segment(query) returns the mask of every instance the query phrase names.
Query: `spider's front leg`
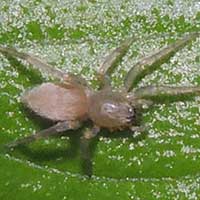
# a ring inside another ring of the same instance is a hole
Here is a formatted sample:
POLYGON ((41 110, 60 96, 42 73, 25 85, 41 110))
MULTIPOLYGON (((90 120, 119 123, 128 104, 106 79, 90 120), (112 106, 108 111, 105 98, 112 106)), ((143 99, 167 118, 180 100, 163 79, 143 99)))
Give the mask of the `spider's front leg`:
POLYGON ((170 58, 173 54, 182 48, 186 45, 191 41, 195 39, 200 36, 200 34, 199 32, 196 32, 189 34, 184 37, 181 39, 180 39, 174 43, 167 46, 153 54, 149 56, 142 59, 129 70, 125 78, 125 80, 124 82, 126 90, 129 91, 132 89, 133 85, 137 83, 140 78, 144 76, 148 73, 152 71, 166 61, 166 59, 170 58))
POLYGON ((100 65, 98 72, 98 77, 102 83, 104 87, 110 86, 109 73, 118 61, 122 58, 129 48, 130 46, 136 39, 135 37, 130 37, 125 40, 116 48, 108 54, 100 65))
POLYGON ((65 76, 67 74, 58 69, 43 61, 39 58, 33 55, 26 53, 20 52, 13 48, 5 47, 0 46, 0 52, 15 57, 22 59, 26 61, 30 64, 34 66, 33 67, 37 69, 43 73, 48 75, 52 78, 60 80, 64 80, 63 79, 65 76))
POLYGON ((182 86, 182 87, 162 86, 147 86, 145 87, 140 88, 136 90, 135 89, 133 96, 139 99, 146 99, 158 96, 163 96, 161 95, 168 96, 172 96, 189 95, 191 94, 200 95, 200 86, 196 86, 186 87, 182 86))
POLYGON ((80 124, 77 122, 72 122, 62 121, 64 122, 59 122, 53 126, 49 128, 43 130, 31 135, 17 140, 6 145, 6 147, 10 148, 14 148, 18 146, 19 145, 24 145, 32 142, 38 140, 45 138, 56 136, 59 134, 57 133, 63 132, 67 130, 76 129, 80 127, 80 124))
POLYGON ((94 125, 95 126, 91 129, 86 129, 84 132, 80 142, 81 152, 82 165, 84 174, 85 174, 90 177, 92 176, 92 157, 91 146, 91 142, 92 142, 94 137, 96 137, 96 136, 100 130, 100 128, 94 125))

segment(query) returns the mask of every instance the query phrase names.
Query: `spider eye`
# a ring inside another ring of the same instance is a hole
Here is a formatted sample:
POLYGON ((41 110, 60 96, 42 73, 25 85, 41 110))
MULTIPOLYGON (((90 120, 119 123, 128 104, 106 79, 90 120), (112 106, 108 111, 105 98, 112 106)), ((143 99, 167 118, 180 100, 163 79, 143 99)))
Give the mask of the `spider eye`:
POLYGON ((107 113, 111 113, 117 110, 119 108, 114 104, 110 103, 106 103, 102 105, 102 111, 107 113))
POLYGON ((130 112, 128 113, 133 113, 133 110, 131 106, 128 110, 130 112))

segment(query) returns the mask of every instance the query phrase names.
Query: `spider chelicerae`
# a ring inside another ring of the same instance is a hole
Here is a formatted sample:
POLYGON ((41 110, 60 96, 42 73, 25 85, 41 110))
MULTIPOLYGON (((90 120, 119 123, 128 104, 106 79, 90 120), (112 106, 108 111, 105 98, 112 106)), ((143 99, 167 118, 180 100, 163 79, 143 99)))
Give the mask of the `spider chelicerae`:
POLYGON ((80 76, 63 72, 50 65, 33 55, 26 53, 22 53, 12 48, 4 47, 0 47, 0 52, 25 60, 34 67, 54 79, 56 82, 46 82, 27 91, 23 94, 21 99, 24 104, 38 115, 54 122, 54 125, 29 136, 22 138, 8 144, 8 148, 13 148, 19 145, 29 143, 44 138, 55 136, 64 131, 78 129, 84 121, 90 120, 93 124, 93 128, 84 132, 82 138, 82 143, 85 144, 90 140, 97 135, 101 128, 106 128, 112 132, 116 130, 130 129, 130 132, 143 131, 145 126, 137 126, 135 122, 137 110, 150 106, 157 102, 154 97, 161 96, 176 96, 194 94, 200 94, 200 86, 186 87, 176 87, 161 85, 151 85, 132 90, 134 84, 148 73, 151 72, 158 66, 164 62, 177 51, 199 36, 200 32, 193 32, 186 35, 177 41, 167 46, 147 57, 143 58, 129 70, 125 78, 124 85, 120 90, 114 91, 111 87, 109 79, 110 70, 116 63, 126 52, 130 46, 137 38, 131 37, 122 42, 119 47, 113 50, 104 60, 101 64, 97 73, 100 83, 100 88, 97 92, 89 86, 85 79, 80 76))

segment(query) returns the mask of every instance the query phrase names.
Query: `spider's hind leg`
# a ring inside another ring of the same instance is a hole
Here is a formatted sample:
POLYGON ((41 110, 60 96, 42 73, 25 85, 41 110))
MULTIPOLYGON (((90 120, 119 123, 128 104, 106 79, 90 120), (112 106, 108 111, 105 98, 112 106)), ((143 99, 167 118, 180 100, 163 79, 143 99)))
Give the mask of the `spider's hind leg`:
POLYGON ((15 57, 22 59, 26 61, 30 64, 34 66, 33 67, 37 69, 43 73, 46 74, 52 78, 60 80, 62 80, 66 73, 65 73, 41 60, 41 59, 33 55, 26 53, 20 52, 13 48, 6 47, 0 46, 0 52, 15 57))
POLYGON ((17 140, 6 145, 6 147, 10 148, 14 148, 18 146, 19 145, 24 145, 32 142, 38 140, 45 138, 56 136, 59 134, 57 133, 63 132, 67 130, 75 129, 79 127, 79 124, 74 122, 72 123, 64 121, 65 122, 59 122, 53 126, 49 128, 43 130, 31 135, 17 140))

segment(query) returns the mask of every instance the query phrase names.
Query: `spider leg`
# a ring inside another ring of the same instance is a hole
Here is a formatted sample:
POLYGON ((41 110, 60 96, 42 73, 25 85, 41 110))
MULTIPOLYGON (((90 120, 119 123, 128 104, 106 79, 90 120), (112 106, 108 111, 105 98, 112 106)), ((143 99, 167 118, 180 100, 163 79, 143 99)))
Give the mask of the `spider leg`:
POLYGON ((131 131, 136 132, 143 132, 147 129, 146 128, 145 126, 131 126, 130 129, 131 131))
POLYGON ((85 174, 90 177, 92 176, 92 157, 91 146, 91 142, 92 142, 94 137, 97 135, 100 130, 100 128, 96 126, 93 127, 93 128, 89 130, 85 130, 83 136, 81 138, 80 144, 81 152, 81 156, 83 167, 84 174, 85 174))
POLYGON ((153 101, 145 99, 138 98, 140 99, 136 98, 132 98, 134 99, 131 99, 131 103, 133 106, 133 107, 137 108, 141 109, 140 108, 144 109, 148 109, 149 107, 153 105, 153 101))
POLYGON ((129 102, 130 102, 133 107, 138 109, 139 108, 146 109, 153 105, 153 101, 152 101, 148 99, 137 98, 134 93, 130 93, 126 96, 129 102))
POLYGON ((59 122, 53 126, 49 128, 43 130, 31 135, 17 140, 6 145, 6 147, 10 148, 14 148, 19 145, 22 145, 30 143, 34 141, 39 140, 45 138, 56 136, 59 134, 57 133, 63 132, 67 130, 74 129, 78 128, 80 124, 78 123, 73 122, 69 122, 63 121, 65 122, 59 122))
POLYGON ((141 77, 145 76, 148 72, 150 72, 163 63, 169 58, 176 52, 180 49, 182 48, 191 41, 193 40, 200 35, 200 33, 199 32, 196 32, 189 34, 175 42, 175 43, 169 45, 165 47, 153 54, 149 56, 142 59, 129 70, 125 78, 125 80, 124 82, 126 90, 129 91, 132 89, 133 85, 137 83, 141 77))
POLYGON ((34 67, 39 70, 43 73, 48 75, 53 78, 56 79, 62 80, 65 74, 65 73, 41 60, 41 59, 33 55, 26 53, 20 52, 13 48, 4 47, 0 46, 0 52, 3 53, 8 54, 8 55, 22 59, 26 61, 34 67))
POLYGON ((182 86, 182 87, 162 86, 147 86, 138 89, 134 91, 134 95, 136 98, 140 98, 142 99, 154 97, 163 95, 166 96, 175 96, 186 95, 193 94, 200 95, 200 86, 196 86, 186 87, 182 86))
POLYGON ((116 48, 108 54, 100 65, 98 73, 98 77, 105 87, 110 85, 109 74, 109 73, 118 61, 122 58, 129 48, 130 46, 136 39, 135 37, 130 37, 125 40, 116 48))

